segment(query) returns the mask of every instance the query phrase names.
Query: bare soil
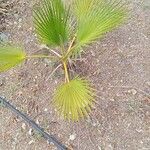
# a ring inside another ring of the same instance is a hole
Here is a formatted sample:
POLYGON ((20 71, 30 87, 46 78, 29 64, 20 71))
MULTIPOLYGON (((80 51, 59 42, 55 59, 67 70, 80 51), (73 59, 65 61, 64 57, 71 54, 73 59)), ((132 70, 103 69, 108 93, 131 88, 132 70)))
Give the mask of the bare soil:
MULTIPOLYGON (((53 93, 58 84, 63 80, 63 73, 61 69, 52 76, 49 75, 57 65, 44 59, 29 60, 20 66, 9 71, 0 74, 0 95, 5 97, 20 110, 26 113, 48 132, 54 135, 63 143, 76 150, 150 150, 150 5, 149 0, 130 0, 129 6, 131 10, 129 19, 126 23, 118 29, 106 35, 103 39, 86 49, 86 54, 82 55, 83 59, 77 62, 76 72, 90 80, 93 85, 97 90, 98 97, 96 98, 97 102, 90 115, 90 117, 77 123, 70 123, 65 121, 57 115, 56 109, 51 105, 51 101, 53 93)), ((0 4, 8 4, 7 11, 1 19, 4 33, 12 43, 23 44, 27 53, 30 54, 38 51, 40 47, 34 31, 32 20, 32 8, 35 4, 37 0, 3 0, 0 4)), ((57 148, 51 143, 50 145, 41 137, 37 133, 33 132, 29 126, 22 120, 13 114, 10 110, 0 107, 0 150, 54 150, 57 148)))

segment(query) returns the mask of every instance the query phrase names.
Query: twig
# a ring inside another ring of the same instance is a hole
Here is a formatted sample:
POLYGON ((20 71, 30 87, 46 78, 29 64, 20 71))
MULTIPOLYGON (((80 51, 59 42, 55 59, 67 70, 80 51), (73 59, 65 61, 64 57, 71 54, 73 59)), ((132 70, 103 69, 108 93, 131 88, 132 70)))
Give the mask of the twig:
POLYGON ((42 48, 44 48, 49 50, 60 58, 62 57, 60 54, 55 51, 51 49, 47 46, 46 45, 42 45, 41 49, 42 48))
POLYGON ((50 76, 46 79, 47 82, 50 78, 57 70, 58 69, 63 65, 61 64, 60 64, 51 72, 50 76))
POLYGON ((49 50, 60 58, 62 57, 60 54, 55 51, 51 49, 49 49, 49 50))

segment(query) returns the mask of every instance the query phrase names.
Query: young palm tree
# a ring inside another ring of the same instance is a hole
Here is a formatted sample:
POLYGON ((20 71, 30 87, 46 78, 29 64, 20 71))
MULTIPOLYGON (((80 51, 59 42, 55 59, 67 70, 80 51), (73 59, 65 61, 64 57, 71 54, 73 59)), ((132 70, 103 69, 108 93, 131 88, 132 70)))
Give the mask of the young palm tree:
POLYGON ((14 66, 26 59, 35 58, 45 58, 54 59, 58 61, 62 64, 64 68, 65 78, 65 82, 57 88, 53 99, 55 105, 61 114, 67 119, 76 121, 83 117, 88 115, 90 111, 94 101, 94 93, 88 81, 82 78, 78 77, 70 77, 68 69, 68 63, 71 58, 75 56, 77 57, 83 51, 83 47, 85 47, 94 42, 98 39, 102 37, 108 32, 120 25, 124 21, 126 17, 126 8, 124 4, 119 0, 72 0, 70 6, 66 5, 63 1, 59 0, 43 0, 40 6, 36 7, 33 14, 34 22, 35 29, 41 43, 46 44, 50 51, 52 47, 60 50, 58 51, 52 51, 56 56, 38 55, 34 55, 30 56, 26 55, 22 48, 17 48, 9 46, 1 46, 0 51, 0 71, 4 71, 9 69, 14 66))

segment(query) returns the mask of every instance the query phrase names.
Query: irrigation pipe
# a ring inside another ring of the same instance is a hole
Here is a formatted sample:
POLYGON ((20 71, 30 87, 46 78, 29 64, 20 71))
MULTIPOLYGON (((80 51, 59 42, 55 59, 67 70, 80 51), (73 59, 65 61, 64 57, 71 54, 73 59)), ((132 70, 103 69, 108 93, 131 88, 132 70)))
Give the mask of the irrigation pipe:
POLYGON ((56 147, 60 150, 68 150, 68 148, 64 145, 59 142, 53 135, 51 135, 44 131, 44 129, 39 126, 32 120, 26 115, 25 114, 21 112, 12 105, 4 98, 0 97, 0 103, 1 105, 6 107, 10 109, 11 109, 11 111, 18 115, 20 117, 24 120, 30 125, 31 125, 33 129, 37 130, 49 143, 52 142, 54 143, 56 147))

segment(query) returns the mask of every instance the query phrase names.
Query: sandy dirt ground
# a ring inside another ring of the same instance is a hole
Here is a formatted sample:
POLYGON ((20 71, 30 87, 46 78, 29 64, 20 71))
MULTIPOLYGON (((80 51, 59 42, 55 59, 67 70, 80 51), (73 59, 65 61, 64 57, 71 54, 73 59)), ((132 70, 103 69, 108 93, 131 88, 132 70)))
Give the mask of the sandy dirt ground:
MULTIPOLYGON (((34 60, 29 60, 18 67, 4 73, 0 73, 0 95, 5 97, 20 110, 26 113, 48 132, 56 136, 62 143, 67 145, 75 150, 150 150, 150 0, 130 0, 129 6, 131 10, 128 21, 118 29, 108 34, 101 40, 86 49, 86 54, 81 55, 84 58, 77 62, 76 72, 84 76, 91 81, 93 85, 97 90, 98 97, 96 98, 97 102, 90 115, 90 117, 77 123, 70 123, 65 121, 57 115, 57 110, 51 105, 51 101, 53 93, 58 84, 63 80, 63 73, 61 69, 56 72, 53 76, 49 76, 57 64, 52 63, 46 59, 34 60)), ((18 44, 23 44, 27 53, 32 54, 40 49, 40 44, 37 39, 34 30, 32 20, 32 8, 35 4, 37 0, 1 0, 1 7, 5 10, 5 14, 1 15, 1 31, 0 35, 2 40, 18 44)), ((55 150, 56 148, 52 143, 48 144, 40 135, 35 132, 22 120, 16 116, 8 109, 0 107, 0 150, 55 150)))

